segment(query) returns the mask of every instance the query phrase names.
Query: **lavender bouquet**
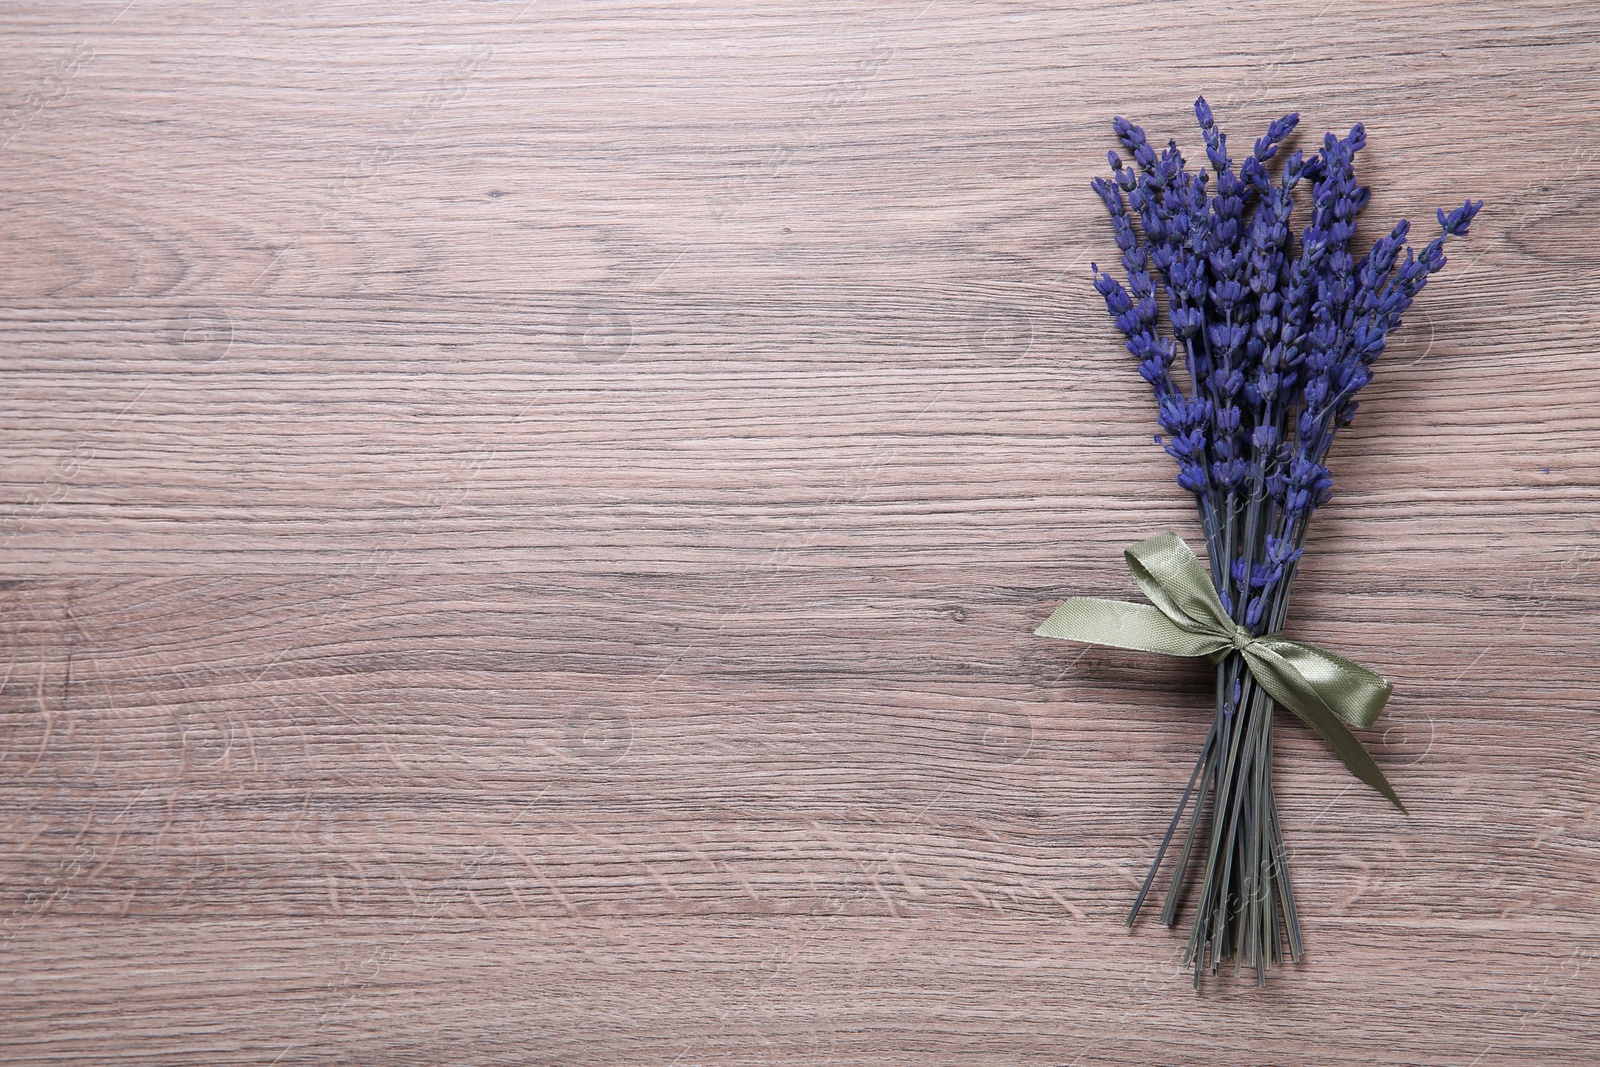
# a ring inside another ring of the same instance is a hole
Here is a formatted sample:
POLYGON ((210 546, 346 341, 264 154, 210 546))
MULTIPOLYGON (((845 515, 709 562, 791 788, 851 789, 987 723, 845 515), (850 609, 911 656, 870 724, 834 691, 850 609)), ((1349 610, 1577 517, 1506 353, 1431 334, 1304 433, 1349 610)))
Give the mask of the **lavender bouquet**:
POLYGON ((1210 568, 1209 577, 1179 537, 1167 533, 1127 550, 1128 564, 1151 606, 1086 598, 1069 599, 1037 632, 1049 636, 1183 656, 1209 656, 1216 664, 1216 713, 1185 790, 1127 920, 1132 927, 1187 810, 1192 808, 1160 919, 1174 924, 1197 843, 1204 838, 1194 923, 1186 955, 1197 983, 1228 959, 1253 968, 1261 985, 1268 966, 1304 952, 1271 778, 1273 709, 1281 704, 1313 727, 1355 774, 1404 810, 1396 793, 1348 727, 1370 727, 1390 693, 1386 680, 1325 650, 1280 636, 1310 517, 1332 495, 1328 453, 1339 428, 1349 425, 1387 337, 1432 274, 1443 268, 1445 238, 1465 234, 1482 201, 1437 213, 1441 232, 1418 253, 1406 244, 1409 224, 1402 220, 1359 256, 1353 249, 1358 217, 1370 198, 1352 167, 1366 137, 1359 123, 1342 139, 1329 132, 1316 154, 1289 153, 1275 181, 1268 168, 1299 121, 1295 113, 1273 122, 1236 169, 1204 98, 1194 105, 1212 173, 1190 171, 1174 142, 1158 153, 1140 128, 1118 117, 1112 126, 1138 171, 1110 152, 1111 179, 1091 183, 1110 213, 1127 284, 1094 267, 1094 283, 1156 398, 1159 443, 1178 463, 1177 481, 1197 502, 1210 568), (1290 228, 1298 200, 1309 214, 1297 243, 1290 228), (1181 354, 1185 381, 1173 372, 1181 354))

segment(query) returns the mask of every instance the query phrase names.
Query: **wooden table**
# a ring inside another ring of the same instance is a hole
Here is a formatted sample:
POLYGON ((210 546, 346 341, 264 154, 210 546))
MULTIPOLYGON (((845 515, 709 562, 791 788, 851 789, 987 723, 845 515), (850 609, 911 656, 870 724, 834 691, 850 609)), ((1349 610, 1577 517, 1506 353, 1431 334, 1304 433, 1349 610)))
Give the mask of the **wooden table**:
POLYGON ((1217 11, 916 0, 908 4, 182 4, 114 1, 6 7, 0 180, 4 691, 0 711, 0 1054, 16 1063, 721 1065, 1592 1064, 1600 1060, 1600 707, 1595 632, 1600 613, 1600 134, 1600 10, 1589 4, 1237 4, 1217 11), (1178 959, 1187 931, 1121 919, 1182 787, 1210 711, 1202 666, 1045 641, 1030 631, 1067 594, 1131 597, 1120 548, 1167 527, 1197 541, 1195 518, 1152 434, 1151 402, 1089 286, 1089 262, 1115 260, 1109 225, 1089 189, 1123 113, 1201 156, 1190 104, 1204 90, 1241 153, 1277 113, 1303 112, 1302 146, 1363 120, 1372 230, 1481 195, 1485 213, 1399 333, 1335 458, 1339 496, 1316 521, 1290 627, 1394 678, 1392 711, 1366 738, 1413 810, 1407 819, 1357 783, 1293 719, 1279 719, 1278 782, 1309 953, 1261 989, 1229 976, 1194 993, 1178 959))

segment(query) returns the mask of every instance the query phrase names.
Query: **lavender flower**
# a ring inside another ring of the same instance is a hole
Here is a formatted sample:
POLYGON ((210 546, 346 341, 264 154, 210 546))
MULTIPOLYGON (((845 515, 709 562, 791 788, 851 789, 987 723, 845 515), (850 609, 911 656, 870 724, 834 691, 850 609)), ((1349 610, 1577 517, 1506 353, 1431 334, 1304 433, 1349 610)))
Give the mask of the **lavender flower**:
MULTIPOLYGON (((1179 485, 1196 496, 1219 598, 1236 623, 1257 635, 1281 630, 1310 515, 1332 497, 1333 477, 1326 461, 1337 431, 1350 423, 1390 334, 1432 275, 1445 266, 1445 239, 1466 235, 1482 201, 1438 213, 1439 233, 1418 252, 1407 244, 1410 225, 1402 221, 1356 256, 1357 225, 1371 192, 1356 179, 1355 158, 1367 141, 1360 123, 1341 138, 1329 132, 1314 155, 1289 152, 1275 181, 1270 171, 1300 118, 1292 113, 1274 121, 1237 167, 1209 105, 1201 97, 1194 104, 1209 167, 1191 173, 1175 142, 1158 152, 1140 128, 1118 116, 1112 129, 1134 166, 1110 152, 1111 177, 1091 183, 1109 211, 1127 284, 1094 266, 1094 283, 1154 395, 1160 443, 1177 464, 1179 485), (1307 217, 1296 242, 1293 217, 1300 200, 1307 217), (1165 330, 1157 297, 1166 297, 1165 330), (1181 352, 1182 376, 1173 374, 1181 352)), ((1186 861, 1205 798, 1210 795, 1217 831, 1212 835, 1190 954, 1197 972, 1226 956, 1264 966, 1281 958, 1283 937, 1293 958, 1300 954, 1300 934, 1283 866, 1284 850, 1269 782, 1268 736, 1272 704, 1235 652, 1218 665, 1217 716, 1196 772, 1205 772, 1180 870, 1186 861)), ((1183 878, 1176 876, 1162 918, 1172 923, 1183 878)))

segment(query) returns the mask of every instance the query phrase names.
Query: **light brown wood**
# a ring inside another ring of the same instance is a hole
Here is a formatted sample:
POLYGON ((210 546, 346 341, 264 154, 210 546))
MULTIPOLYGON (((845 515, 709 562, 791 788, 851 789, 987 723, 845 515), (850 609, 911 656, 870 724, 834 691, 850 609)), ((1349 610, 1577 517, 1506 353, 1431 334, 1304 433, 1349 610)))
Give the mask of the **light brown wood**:
POLYGON ((1600 567, 1600 194, 1600 11, 1588 4, 1261 4, 1222 8, 1001 4, 203 5, 10 4, 2 20, 0 652, 0 1046, 14 1063, 263 1064, 1591 1064, 1600 1059, 1600 783, 1596 637, 1600 567), (1159 529, 1196 530, 1158 448, 1148 398, 1088 285, 1088 264, 1116 254, 1092 193, 1119 112, 1200 153, 1188 106, 1201 90, 1238 146, 1293 108, 1312 137, 1365 121, 1371 228, 1480 196, 1486 211, 1397 337, 1335 462, 1339 496, 1315 523, 1292 628, 1394 678, 1397 695, 1371 746, 1414 812, 1398 816, 1290 721, 1279 727, 1278 781, 1310 956, 1258 989, 1230 978, 1193 993, 1177 961, 1185 932, 1120 922, 1203 737, 1208 683, 1192 665, 1035 639, 1030 630, 1067 594, 1131 596, 1119 549, 1159 529))

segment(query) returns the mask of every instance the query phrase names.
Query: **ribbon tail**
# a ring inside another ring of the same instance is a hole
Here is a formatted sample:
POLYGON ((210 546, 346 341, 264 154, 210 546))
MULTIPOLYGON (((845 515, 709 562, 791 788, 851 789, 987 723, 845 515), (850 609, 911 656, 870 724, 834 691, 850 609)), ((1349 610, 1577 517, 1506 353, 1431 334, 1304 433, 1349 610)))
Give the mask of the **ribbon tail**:
POLYGON ((1181 627, 1153 606, 1104 599, 1075 597, 1068 599, 1034 632, 1038 635, 1112 647, 1184 657, 1206 656, 1229 645, 1229 641, 1213 633, 1181 627))
POLYGON ((1294 664, 1274 647, 1277 642, 1256 642, 1242 651, 1255 676, 1267 693, 1303 720, 1325 740, 1353 774, 1387 798, 1403 813, 1407 810, 1373 758, 1346 726, 1315 685, 1299 674, 1294 664))

